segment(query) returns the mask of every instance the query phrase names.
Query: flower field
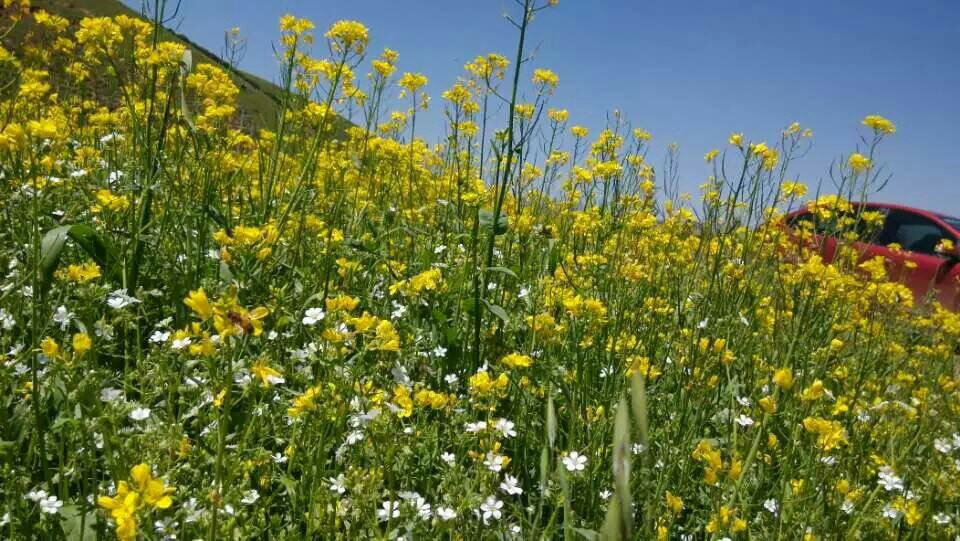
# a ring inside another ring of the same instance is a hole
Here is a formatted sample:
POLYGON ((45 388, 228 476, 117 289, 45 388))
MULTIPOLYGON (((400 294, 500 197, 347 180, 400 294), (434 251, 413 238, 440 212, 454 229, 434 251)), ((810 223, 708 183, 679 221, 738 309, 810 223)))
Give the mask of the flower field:
POLYGON ((322 29, 305 19, 283 17, 277 40, 280 87, 276 118, 253 128, 237 106, 238 84, 225 67, 193 62, 191 52, 146 20, 125 16, 70 21, 19 1, 4 0, 0 32, 31 23, 30 44, 15 52, 0 48, 0 202, 0 537, 7 539, 954 539, 960 532, 959 316, 887 280, 882 260, 862 262, 847 242, 832 265, 778 223, 785 210, 809 204, 821 226, 848 240, 873 218, 850 207, 882 185, 881 144, 897 127, 875 114, 851 129, 851 148, 838 150, 832 194, 812 193, 790 173, 814 134, 795 122, 767 142, 736 132, 704 156, 714 171, 695 196, 677 193, 674 148, 663 160, 646 156, 651 135, 614 112, 604 130, 592 134, 551 99, 560 77, 537 63, 525 40, 529 27, 548 22, 556 1, 522 0, 508 10, 518 41, 466 64, 461 79, 438 97, 425 95, 426 75, 404 71, 397 51, 368 51, 371 36, 361 22, 337 21, 322 29), (422 115, 440 115, 448 121, 445 140, 431 144, 416 132, 422 115))

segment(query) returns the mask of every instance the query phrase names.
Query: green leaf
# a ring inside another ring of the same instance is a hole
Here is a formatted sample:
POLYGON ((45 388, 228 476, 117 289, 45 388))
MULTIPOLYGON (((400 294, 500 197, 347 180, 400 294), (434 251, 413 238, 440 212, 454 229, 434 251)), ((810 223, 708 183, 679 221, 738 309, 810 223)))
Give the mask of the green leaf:
POLYGON ((40 267, 42 290, 47 290, 57 267, 64 246, 67 239, 70 226, 59 226, 47 232, 44 236, 41 243, 41 256, 40 267))
POLYGON ((297 492, 297 481, 290 477, 286 475, 280 475, 280 481, 284 486, 291 501, 295 501, 297 492))
POLYGON ((492 272, 496 272, 508 275, 516 279, 519 279, 515 272, 510 269, 506 267, 500 266, 494 266, 490 267, 486 267, 485 271, 492 272))
POLYGON ((600 539, 600 534, 596 531, 578 527, 573 527, 573 531, 589 541, 596 541, 600 539))
POLYGON ((60 510, 61 524, 66 540, 73 541, 96 540, 96 535, 95 527, 96 519, 93 511, 84 512, 78 505, 64 505, 60 510))
POLYGON ((228 264, 225 261, 221 260, 219 266, 219 276, 221 280, 226 283, 232 283, 234 280, 234 276, 231 271, 228 264))
MULTIPOLYGON (((489 230, 493 227, 494 217, 491 211, 483 209, 479 211, 479 223, 482 228, 489 230)), ((509 227, 508 216, 501 214, 496 221, 497 221, 495 232, 496 235, 501 235, 507 232, 509 227)))
POLYGON ((190 49, 186 49, 183 54, 180 64, 180 82, 179 87, 180 93, 181 109, 184 119, 187 123, 191 131, 195 131, 195 125, 192 114, 189 107, 185 92, 186 83, 186 79, 192 70, 193 64, 192 53, 190 49))
POLYGON ((497 305, 491 303, 485 299, 481 299, 482 302, 488 310, 501 319, 505 324, 509 324, 509 317, 507 313, 501 306, 497 305))
POLYGON ((557 429, 557 421, 555 408, 552 397, 552 393, 548 397, 546 412, 546 429, 548 441, 550 448, 553 449, 555 444, 557 429))

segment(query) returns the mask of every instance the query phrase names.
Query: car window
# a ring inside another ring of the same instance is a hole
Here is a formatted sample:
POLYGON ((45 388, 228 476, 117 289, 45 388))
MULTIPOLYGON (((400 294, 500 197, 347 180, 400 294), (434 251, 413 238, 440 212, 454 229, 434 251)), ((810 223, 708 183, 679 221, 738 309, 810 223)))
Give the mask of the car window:
POLYGON ((849 216, 853 220, 853 224, 848 226, 852 239, 865 243, 874 244, 876 243, 882 231, 886 216, 886 209, 867 206, 854 206, 854 212, 849 216))
POLYGON ((878 239, 879 244, 886 245, 897 243, 905 250, 937 256, 936 247, 942 239, 956 240, 947 231, 931 220, 916 214, 899 210, 891 210, 886 219, 883 230, 878 239))
POLYGON ((951 217, 951 216, 940 215, 939 218, 955 229, 960 230, 960 218, 951 217))

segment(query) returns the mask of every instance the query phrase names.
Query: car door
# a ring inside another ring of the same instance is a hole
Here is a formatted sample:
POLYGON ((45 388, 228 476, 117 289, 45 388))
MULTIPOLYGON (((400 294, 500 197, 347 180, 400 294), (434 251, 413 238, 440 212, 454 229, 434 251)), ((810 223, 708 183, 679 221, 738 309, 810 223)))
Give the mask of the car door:
POLYGON ((786 223, 791 232, 791 236, 798 246, 802 246, 813 251, 819 252, 824 262, 828 263, 832 262, 835 256, 837 241, 833 236, 829 235, 824 226, 816 220, 813 214, 807 210, 802 210, 788 217, 786 223))
POLYGON ((937 253, 937 247, 944 238, 957 241, 948 231, 932 220, 920 214, 900 209, 890 209, 885 220, 883 229, 878 237, 877 244, 870 248, 870 253, 886 258, 890 279, 908 285, 918 301, 933 288, 937 288, 950 273, 953 263, 949 258, 937 253), (894 251, 888 245, 896 243, 902 248, 894 251))

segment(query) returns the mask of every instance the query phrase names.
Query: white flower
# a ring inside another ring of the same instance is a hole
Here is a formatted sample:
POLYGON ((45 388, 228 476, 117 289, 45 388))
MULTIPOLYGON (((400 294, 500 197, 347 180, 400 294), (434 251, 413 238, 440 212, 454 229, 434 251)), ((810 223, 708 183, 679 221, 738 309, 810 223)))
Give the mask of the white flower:
POLYGON ((157 330, 150 336, 149 341, 156 344, 162 343, 166 342, 169 338, 171 333, 168 331, 157 330))
POLYGON ((882 511, 882 515, 886 518, 893 520, 895 520, 900 517, 901 512, 890 504, 884 506, 882 511))
POLYGON ((457 514, 452 508, 443 506, 438 506, 435 513, 437 518, 443 521, 448 521, 453 519, 457 517, 457 514))
POLYGON ((60 511, 58 510, 63 506, 63 502, 59 500, 56 496, 51 495, 42 499, 38 502, 43 512, 49 514, 56 514, 60 511))
POLYGON ((602 500, 606 501, 607 500, 612 496, 612 492, 608 489, 604 489, 599 492, 599 496, 602 500))
POLYGON ((503 492, 509 495, 519 495, 523 493, 523 489, 519 487, 517 478, 508 474, 500 484, 499 487, 503 492))
POLYGON ((769 512, 775 516, 777 515, 779 509, 777 500, 772 498, 763 501, 763 507, 769 512))
POLYGON ((114 328, 102 319, 94 323, 95 332, 96 336, 106 341, 112 341, 114 338, 114 328))
POLYGON ((62 305, 57 308, 55 313, 53 316, 53 321, 58 324, 59 324, 62 331, 65 331, 68 327, 74 315, 72 312, 68 311, 65 306, 62 305))
POLYGON ((250 489, 244 493, 244 497, 241 499, 241 503, 248 505, 255 503, 260 497, 259 492, 255 489, 250 489))
POLYGON ((302 319, 302 323, 308 326, 312 326, 316 324, 324 319, 326 314, 321 308, 316 307, 312 307, 307 309, 303 318, 302 319))
POLYGON ((340 474, 336 477, 331 477, 327 479, 330 491, 341 495, 346 492, 345 479, 344 474, 340 474))
POLYGON ((754 420, 745 414, 741 414, 734 420, 737 424, 743 427, 749 427, 754 424, 754 420))
POLYGON ((185 348, 193 342, 189 336, 184 337, 179 339, 174 339, 170 347, 175 350, 180 350, 185 348))
POLYGON ((0 308, 0 328, 9 331, 15 326, 16 322, 12 315, 2 308, 0 308))
POLYGON ((400 502, 396 501, 386 500, 382 502, 381 509, 377 510, 377 515, 380 521, 387 521, 393 518, 398 518, 400 515, 400 502))
POLYGON ((272 460, 273 460, 275 464, 283 464, 287 462, 288 458, 279 452, 272 455, 272 460))
POLYGON ((841 508, 841 510, 848 515, 853 513, 855 507, 854 503, 848 500, 846 500, 842 503, 841 508))
POLYGON ((481 504, 480 509, 482 513, 482 518, 484 523, 487 524, 491 518, 498 521, 502 515, 503 502, 497 499, 495 496, 491 495, 481 504))
POLYGON ((432 351, 432 355, 435 357, 445 357, 447 353, 447 348, 445 348, 441 346, 436 346, 432 351))
POLYGON ((885 466, 883 466, 878 474, 878 484, 883 487, 887 491, 903 491, 904 487, 902 479, 897 476, 892 468, 885 466))
POLYGON ((26 498, 31 501, 38 502, 47 497, 48 493, 44 490, 32 490, 26 494, 26 498))
POLYGON ((440 254, 446 250, 448 248, 444 245, 439 245, 434 248, 434 253, 436 254, 440 254))
POLYGON ((646 449, 644 445, 641 443, 634 443, 632 447, 632 453, 636 455, 639 455, 644 453, 646 449))
POLYGON ((443 452, 440 457, 442 461, 448 465, 453 465, 456 458, 454 454, 449 452, 443 452))
POLYGON ((708 326, 709 322, 709 318, 706 318, 702 320, 697 325, 699 329, 704 329, 708 326))
POLYGON ((937 524, 942 525, 948 524, 952 518, 950 516, 942 512, 939 512, 933 516, 933 519, 937 524))
POLYGON ((513 422, 503 418, 499 418, 494 424, 494 428, 498 431, 505 437, 513 437, 517 435, 516 431, 514 429, 515 424, 513 422))
POLYGON ((489 450, 484 461, 484 465, 493 472, 498 473, 502 470, 505 462, 505 457, 501 455, 495 453, 489 450))
POLYGON ((425 501, 423 497, 419 497, 414 500, 414 506, 417 515, 420 519, 425 520, 429 520, 432 516, 432 509, 431 504, 425 501))
POLYGON ((445 376, 444 377, 444 381, 449 385, 452 387, 456 386, 459 380, 459 377, 455 374, 449 374, 445 376))
POLYGON ((487 424, 484 420, 472 423, 466 423, 465 428, 466 432, 471 433, 476 433, 484 430, 487 428, 487 424))
POLYGON ((148 418, 151 414, 150 408, 140 406, 134 409, 130 412, 129 416, 132 420, 137 421, 142 421, 148 418))
POLYGON ((936 438, 933 443, 936 450, 943 454, 949 454, 953 449, 953 443, 949 439, 945 438, 936 438))
POLYGON ((0 527, 3 527, 10 523, 10 513, 8 512, 1 517, 0 518, 0 527))
POLYGON ((820 462, 826 465, 831 466, 836 464, 837 460, 835 457, 831 456, 824 456, 820 458, 820 462))
POLYGON ((121 390, 110 387, 106 387, 100 391, 100 400, 103 402, 113 402, 120 398, 124 394, 121 390))
POLYGON ((518 299, 523 299, 527 297, 529 294, 529 289, 525 287, 522 287, 519 291, 517 295, 518 299))
POLYGON ((402 317, 406 313, 407 309, 406 305, 402 305, 395 301, 392 302, 394 309, 391 314, 391 318, 396 320, 402 317))
POLYGON ((122 309, 132 304, 138 303, 142 302, 140 300, 128 295, 125 289, 118 289, 108 294, 107 301, 106 300, 108 306, 113 309, 122 309))
POLYGON ((585 469, 587 462, 587 458, 575 451, 571 451, 562 458, 562 462, 568 471, 576 473, 585 469))

